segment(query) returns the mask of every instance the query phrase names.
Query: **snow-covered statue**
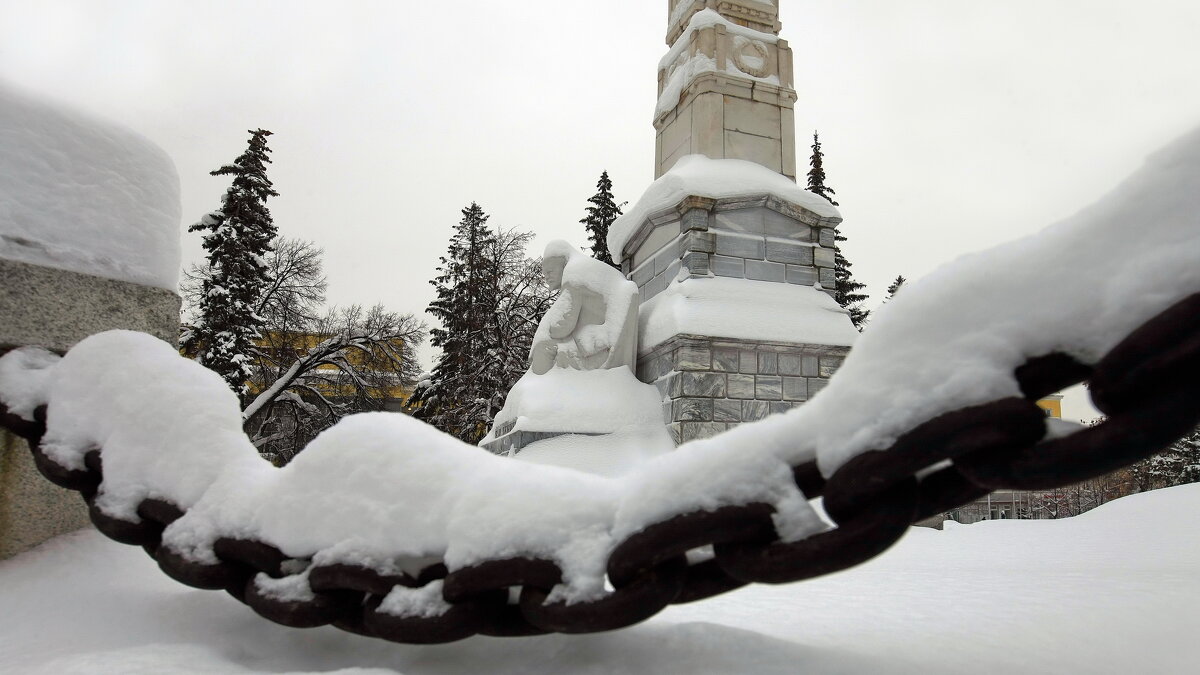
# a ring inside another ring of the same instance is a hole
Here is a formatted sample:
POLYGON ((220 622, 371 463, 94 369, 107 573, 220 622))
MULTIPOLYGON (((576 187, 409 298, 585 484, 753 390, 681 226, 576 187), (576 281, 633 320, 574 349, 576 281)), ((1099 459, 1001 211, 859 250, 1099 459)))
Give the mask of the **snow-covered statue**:
POLYGON ((636 362, 638 315, 638 290, 636 285, 611 266, 585 255, 564 241, 558 240, 548 243, 541 263, 550 289, 559 290, 559 296, 541 320, 534 337, 530 355, 530 370, 540 376, 555 367, 582 370, 612 369, 626 367, 632 370, 636 362))
POLYGON ((514 384, 481 445, 489 451, 535 463, 556 465, 608 476, 621 475, 647 459, 670 452, 675 446, 662 420, 662 399, 656 386, 638 381, 635 374, 639 302, 638 287, 609 265, 591 258, 563 241, 552 241, 545 249, 542 266, 549 286, 560 294, 540 322, 531 345, 529 370, 514 384))

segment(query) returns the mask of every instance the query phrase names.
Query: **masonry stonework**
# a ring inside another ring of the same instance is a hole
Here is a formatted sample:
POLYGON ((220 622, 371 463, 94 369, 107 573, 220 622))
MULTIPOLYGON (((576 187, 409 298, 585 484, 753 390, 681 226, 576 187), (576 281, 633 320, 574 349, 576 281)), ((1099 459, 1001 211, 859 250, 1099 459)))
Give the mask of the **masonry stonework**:
POLYGON ((669 171, 680 158, 689 154, 702 154, 714 159, 726 158, 753 161, 795 180, 796 174, 794 107, 797 97, 793 85, 793 56, 786 40, 779 39, 778 0, 669 0, 669 25, 666 43, 672 48, 658 70, 660 103, 654 121, 656 132, 656 178, 669 171), (704 9, 717 12, 724 21, 688 32, 691 20, 704 9), (678 89, 678 100, 662 100, 673 96, 678 89))
MULTIPOLYGON (((20 346, 35 345, 63 353, 87 335, 113 329, 142 330, 174 344, 178 336, 180 297, 171 291, 0 258, 0 354, 20 346)), ((88 508, 76 493, 51 484, 38 473, 25 441, 0 429, 0 560, 11 557, 58 535, 88 526, 88 508)))
POLYGON ((802 404, 822 389, 847 355, 848 347, 737 340, 688 335, 674 337, 643 356, 639 361, 638 374, 640 380, 656 384, 663 399, 663 419, 677 444, 715 435, 744 422, 753 422, 802 404))

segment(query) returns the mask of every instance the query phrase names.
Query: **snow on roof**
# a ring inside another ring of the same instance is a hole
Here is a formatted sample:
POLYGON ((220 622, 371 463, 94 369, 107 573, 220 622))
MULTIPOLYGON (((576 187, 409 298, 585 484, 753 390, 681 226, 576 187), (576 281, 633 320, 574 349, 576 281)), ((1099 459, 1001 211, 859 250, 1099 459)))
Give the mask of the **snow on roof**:
POLYGON ((718 198, 762 194, 770 194, 811 211, 822 218, 841 218, 840 212, 827 200, 804 189, 788 178, 756 163, 737 159, 711 159, 702 155, 689 155, 682 158, 665 174, 650 185, 632 209, 613 222, 609 229, 608 240, 609 250, 619 254, 648 216, 658 211, 675 206, 688 196, 718 198))
POLYGON ((179 180, 172 160, 152 142, 122 127, 34 98, 0 83, 0 258, 8 259, 172 290, 176 290, 181 259, 179 180))
POLYGON ((677 281, 644 304, 641 310, 639 349, 643 354, 676 335, 704 335, 713 337, 761 341, 851 346, 859 335, 846 312, 827 294, 810 286, 724 278, 705 278, 677 281))

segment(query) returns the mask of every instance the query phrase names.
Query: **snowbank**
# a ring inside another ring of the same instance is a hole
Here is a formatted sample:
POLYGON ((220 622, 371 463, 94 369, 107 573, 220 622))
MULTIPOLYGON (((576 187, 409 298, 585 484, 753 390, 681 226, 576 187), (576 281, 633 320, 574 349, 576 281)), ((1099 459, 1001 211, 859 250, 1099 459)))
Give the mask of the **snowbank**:
MULTIPOLYGON (((83 457, 91 448, 102 447, 105 479, 95 504, 110 516, 136 521, 136 506, 145 498, 167 499, 188 511, 165 530, 162 543, 193 562, 215 563, 212 545, 221 536, 250 537, 271 543, 291 558, 366 565, 385 573, 395 566, 428 564, 429 559, 444 560, 452 570, 495 558, 525 555, 556 560, 564 572, 564 597, 579 600, 603 593, 606 555, 620 538, 673 511, 756 501, 776 504, 782 521, 794 530, 822 526, 791 480, 790 468, 767 453, 739 463, 745 470, 731 486, 711 474, 715 458, 729 450, 670 454, 672 468, 626 483, 554 466, 510 461, 464 443, 406 415, 379 413, 351 416, 317 437, 296 460, 279 470, 260 458, 243 433, 236 398, 216 374, 178 355, 172 346, 139 332, 113 331, 86 338, 55 365, 47 366, 44 353, 21 348, 0 358, 0 396, 14 410, 31 410, 40 394, 49 396, 44 452, 64 467, 83 468, 83 457), (43 383, 30 387, 19 385, 23 372, 12 364, 31 367, 43 383)), ((579 372, 563 370, 555 376, 601 375, 639 388, 609 387, 616 393, 635 395, 649 410, 633 421, 611 420, 618 428, 643 429, 648 418, 661 426, 660 405, 653 387, 637 383, 627 370, 579 372)))
POLYGON ((407 646, 363 638, 326 627, 302 631, 271 624, 222 594, 191 590, 170 580, 137 548, 118 545, 91 531, 68 535, 0 565, 0 671, 24 675, 228 675, 342 673, 361 675, 546 674, 774 675, 852 673, 955 675, 962 673, 1191 672, 1200 657, 1194 630, 1200 623, 1200 524, 1200 486, 1191 485, 1121 499, 1077 518, 1061 521, 990 521, 943 532, 916 529, 887 553, 864 565, 835 575, 784 586, 753 586, 698 603, 673 607, 644 624, 611 633, 514 639, 473 638, 447 646, 407 646))
POLYGON ((0 83, 0 258, 19 261, 176 291, 180 265, 180 223, 179 182, 173 162, 155 144, 124 128, 25 95, 0 83))
POLYGON ((845 346, 853 345, 859 334, 842 308, 827 294, 813 287, 725 278, 689 279, 673 283, 642 306, 640 318, 640 352, 645 353, 674 336, 693 334, 722 338, 845 346))
POLYGON ((807 209, 824 218, 841 218, 838 210, 823 198, 805 190, 784 176, 753 162, 734 159, 710 159, 702 155, 690 155, 682 158, 666 173, 651 184, 633 208, 612 223, 607 240, 610 251, 619 254, 648 216, 658 211, 675 206, 686 197, 695 196, 718 199, 737 196, 769 194, 807 209))

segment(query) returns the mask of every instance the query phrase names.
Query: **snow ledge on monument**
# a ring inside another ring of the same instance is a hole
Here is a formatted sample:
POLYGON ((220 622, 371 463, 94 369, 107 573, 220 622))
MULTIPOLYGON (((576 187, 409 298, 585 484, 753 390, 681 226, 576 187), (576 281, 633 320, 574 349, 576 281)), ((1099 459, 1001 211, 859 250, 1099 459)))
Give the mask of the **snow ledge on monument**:
POLYGON ((678 205, 686 197, 694 196, 716 199, 739 196, 769 194, 787 202, 800 206, 823 218, 841 218, 840 212, 827 200, 804 189, 788 178, 756 163, 735 159, 711 159, 702 155, 689 155, 682 158, 666 173, 651 184, 633 208, 612 223, 608 236, 608 248, 616 255, 623 253, 625 246, 650 214, 678 205))
POLYGON ((0 258, 176 291, 181 258, 179 181, 175 166, 165 152, 143 137, 120 126, 35 98, 0 82, 0 258))
POLYGON ((645 354, 675 335, 704 335, 716 338, 842 346, 852 346, 859 335, 848 315, 828 294, 813 287, 718 277, 678 281, 647 302, 641 309, 639 353, 645 354))

